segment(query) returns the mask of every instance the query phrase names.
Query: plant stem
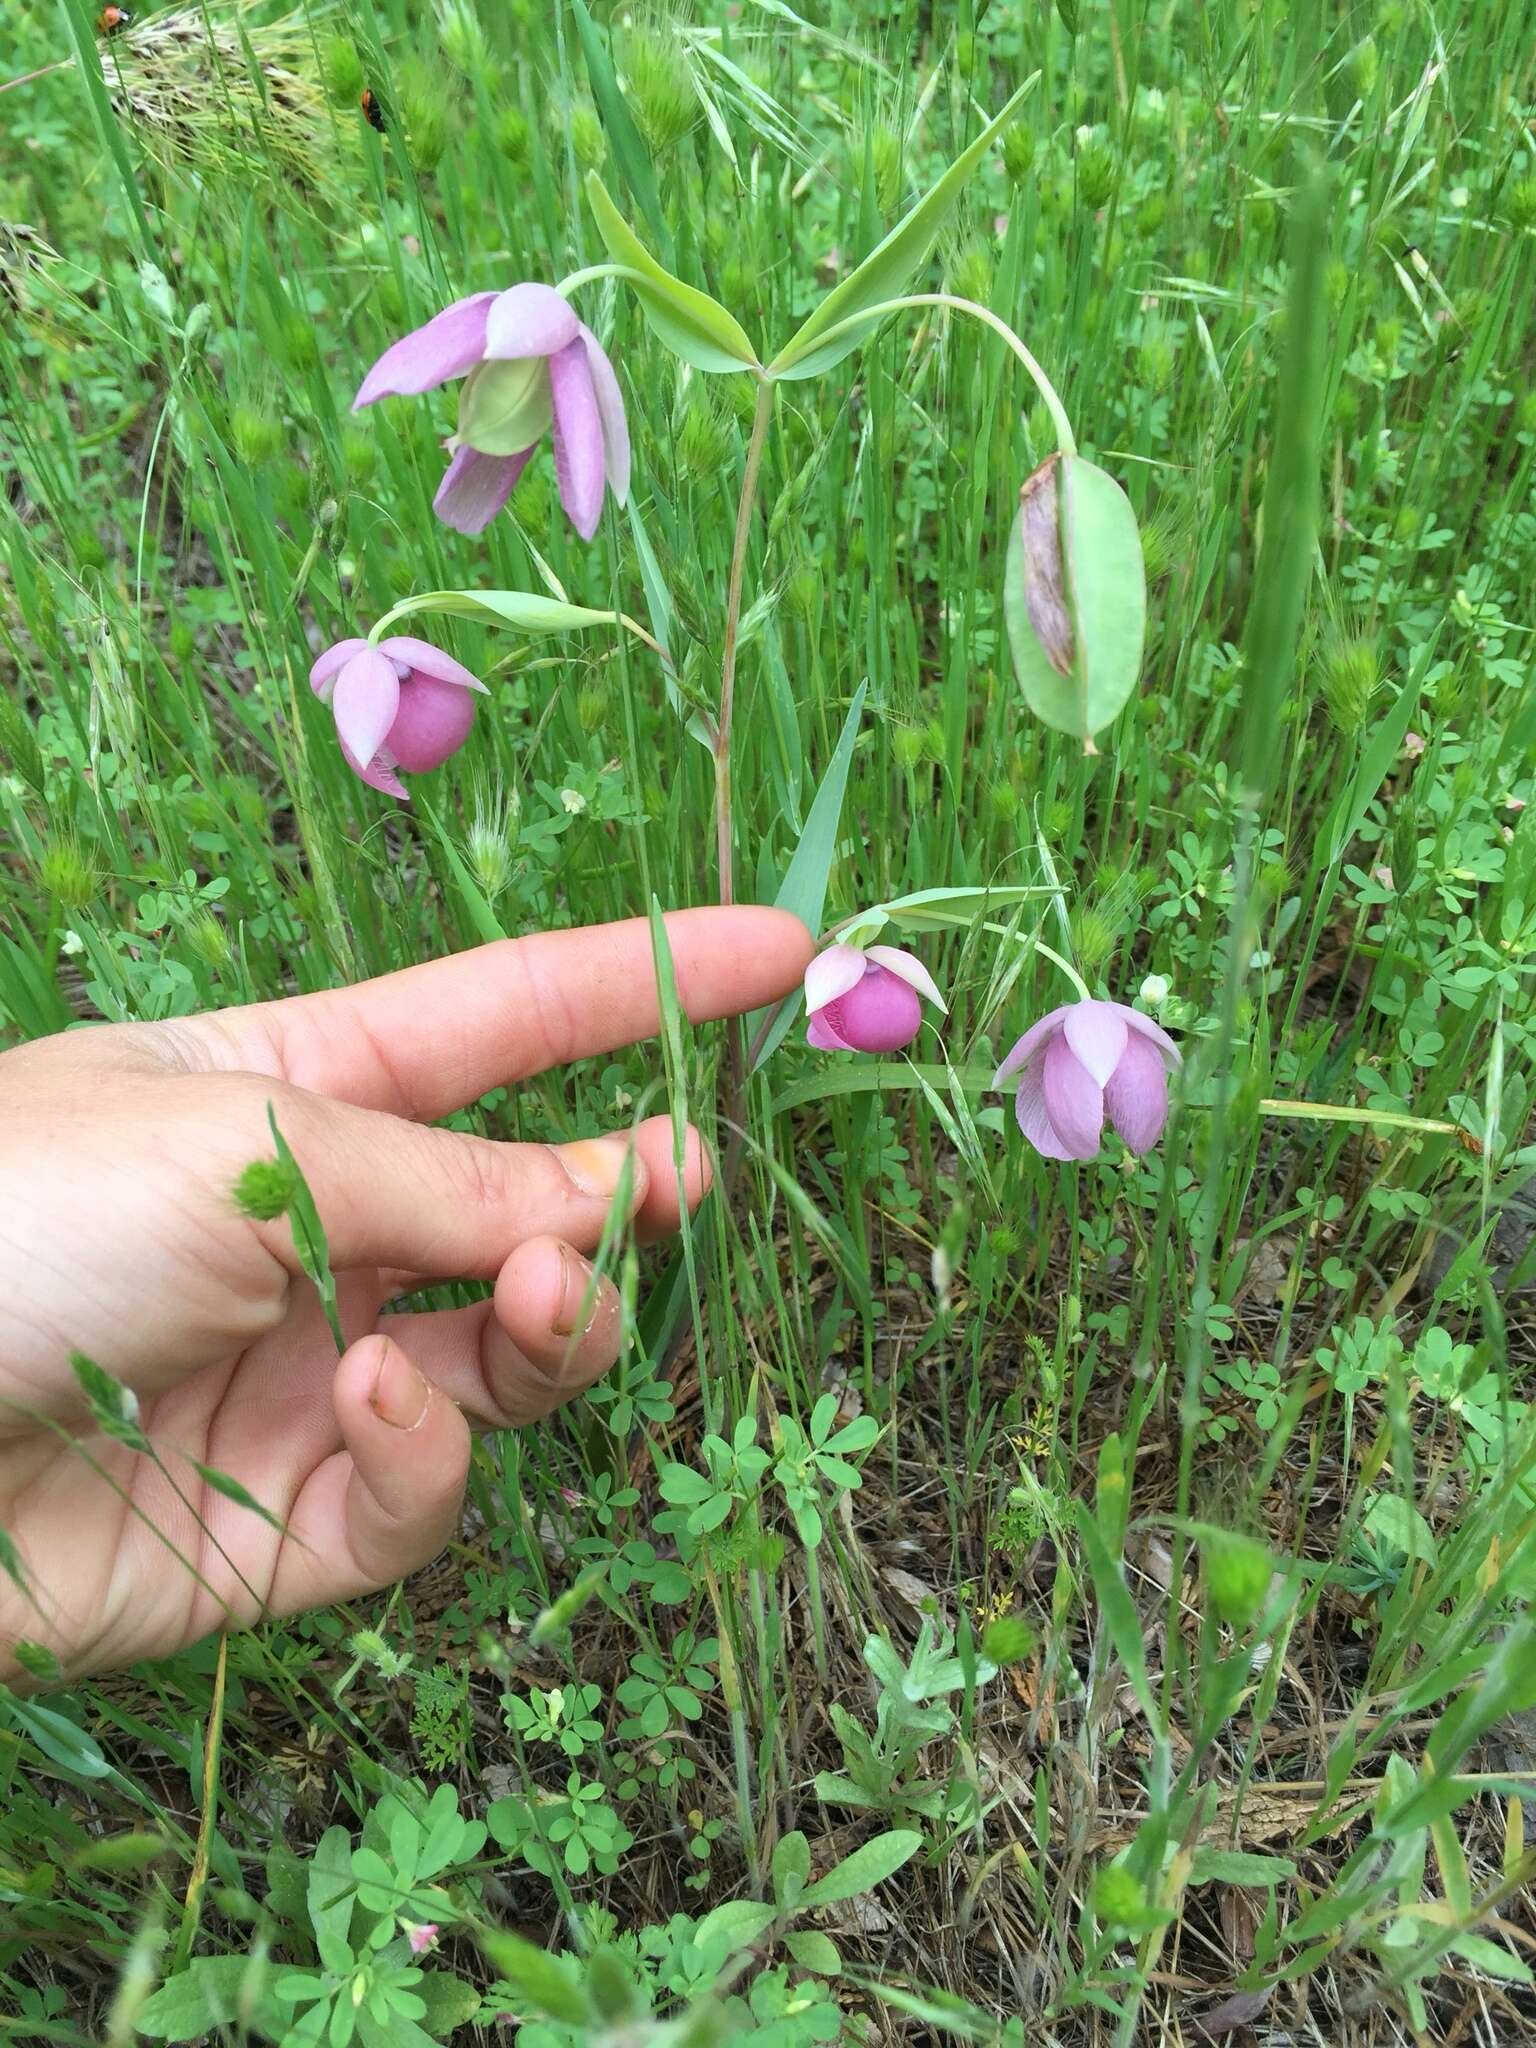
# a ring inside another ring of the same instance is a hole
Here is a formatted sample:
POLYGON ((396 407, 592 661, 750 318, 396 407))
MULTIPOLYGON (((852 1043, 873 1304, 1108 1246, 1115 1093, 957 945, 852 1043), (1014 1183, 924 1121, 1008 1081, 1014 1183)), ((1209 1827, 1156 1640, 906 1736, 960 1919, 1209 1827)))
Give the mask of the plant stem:
POLYGON ((1061 399, 1039 362, 1009 325, 989 309, 976 302, 943 292, 906 295, 871 307, 815 337, 816 350, 852 329, 869 326, 887 314, 911 308, 938 307, 966 314, 982 322, 1001 338, 1026 369, 1051 417, 1061 452, 1070 456, 1077 452, 1074 434, 1061 399))
POLYGON ((1036 938, 1033 942, 1033 949, 1055 965, 1068 979, 1077 991, 1080 1000, 1092 1000, 1091 992, 1080 974, 1064 956, 1036 938))
POLYGON ((772 379, 760 379, 739 499, 727 595, 718 722, 714 745, 717 849, 719 877, 719 902, 726 907, 734 901, 732 822, 731 757, 732 720, 740 615, 746 553, 766 436, 773 409, 775 389, 772 379))

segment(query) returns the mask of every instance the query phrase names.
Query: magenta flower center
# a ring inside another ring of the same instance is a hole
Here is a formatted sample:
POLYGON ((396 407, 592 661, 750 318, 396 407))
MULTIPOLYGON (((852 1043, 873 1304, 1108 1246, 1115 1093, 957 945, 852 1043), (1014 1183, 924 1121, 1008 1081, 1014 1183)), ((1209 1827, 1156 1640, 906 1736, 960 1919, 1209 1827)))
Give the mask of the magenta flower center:
POLYGON ((898 1050, 916 1037, 921 1021, 921 999, 907 982, 873 960, 866 964, 862 978, 847 992, 824 1006, 821 1014, 834 1032, 848 1045, 860 1051, 881 1053, 898 1050))

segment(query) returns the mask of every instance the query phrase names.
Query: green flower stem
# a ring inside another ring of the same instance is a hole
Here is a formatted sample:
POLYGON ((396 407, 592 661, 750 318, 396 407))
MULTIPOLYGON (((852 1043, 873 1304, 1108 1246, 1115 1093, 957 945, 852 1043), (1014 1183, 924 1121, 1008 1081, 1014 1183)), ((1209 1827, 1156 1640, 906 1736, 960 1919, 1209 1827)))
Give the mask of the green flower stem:
POLYGON ((615 263, 604 263, 585 267, 560 280, 553 288, 562 297, 567 299, 582 285, 610 277, 644 285, 649 281, 639 272, 628 266, 615 263))
POLYGON ((734 901, 732 825, 731 740, 739 628, 746 554, 767 432, 771 421, 775 392, 774 381, 765 377, 760 380, 743 475, 729 575, 724 631, 721 685, 718 718, 714 744, 717 848, 720 902, 724 907, 734 901))
POLYGON ((978 303, 949 293, 911 294, 874 305, 816 336, 815 347, 819 348, 849 332, 867 326, 886 315, 906 309, 936 307, 967 314, 990 328, 1019 359, 1034 383, 1052 419, 1061 453, 1069 455, 1077 454, 1075 436, 1061 400, 1040 363, 1008 324, 992 311, 978 303))
MULTIPOLYGON (((419 614, 441 609, 446 616, 463 616, 449 607, 438 607, 418 597, 408 597, 393 607, 376 622, 367 635, 368 644, 376 647, 394 623, 419 614)), ((651 633, 627 614, 610 612, 602 615, 603 621, 621 626, 650 648, 668 667, 672 666, 668 655, 651 633)))
POLYGON ((1091 991, 1070 961, 1037 938, 1033 943, 1033 950, 1039 953, 1059 969, 1074 987, 1080 1000, 1092 1000, 1091 991))

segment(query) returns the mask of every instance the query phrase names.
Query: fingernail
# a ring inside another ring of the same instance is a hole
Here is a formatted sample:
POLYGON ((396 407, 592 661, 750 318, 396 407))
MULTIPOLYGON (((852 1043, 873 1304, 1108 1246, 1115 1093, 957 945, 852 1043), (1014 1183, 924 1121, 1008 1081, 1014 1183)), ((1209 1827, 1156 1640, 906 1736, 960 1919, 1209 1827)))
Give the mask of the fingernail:
POLYGON ((561 1244, 561 1282, 559 1302, 551 1322, 552 1334, 563 1337, 576 1335, 589 1325, 595 1310, 594 1270, 588 1260, 569 1246, 561 1244))
MULTIPOLYGON (((575 1141, 560 1148, 559 1155, 569 1177, 581 1193, 608 1201, 617 1193, 632 1158, 632 1148, 626 1139, 614 1136, 575 1141)), ((638 1192, 640 1167, 637 1159, 631 1173, 631 1187, 638 1192)))
POLYGON ((413 1431, 425 1418, 431 1395, 430 1386, 396 1345, 385 1346, 370 1398, 371 1407, 381 1420, 402 1431, 413 1431))

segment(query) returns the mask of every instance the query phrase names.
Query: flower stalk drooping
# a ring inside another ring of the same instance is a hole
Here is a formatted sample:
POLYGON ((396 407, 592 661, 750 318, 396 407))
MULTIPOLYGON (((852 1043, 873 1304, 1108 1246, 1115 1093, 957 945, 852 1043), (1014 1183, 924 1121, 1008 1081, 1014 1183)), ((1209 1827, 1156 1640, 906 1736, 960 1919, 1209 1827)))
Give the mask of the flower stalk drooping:
POLYGON ((805 980, 809 1043, 818 1049, 886 1053, 901 1049, 915 1038, 921 1025, 921 1003, 925 1000, 945 1014, 944 1000, 928 972, 916 958, 900 949, 877 945, 864 949, 836 943, 819 954, 807 969, 805 980))

